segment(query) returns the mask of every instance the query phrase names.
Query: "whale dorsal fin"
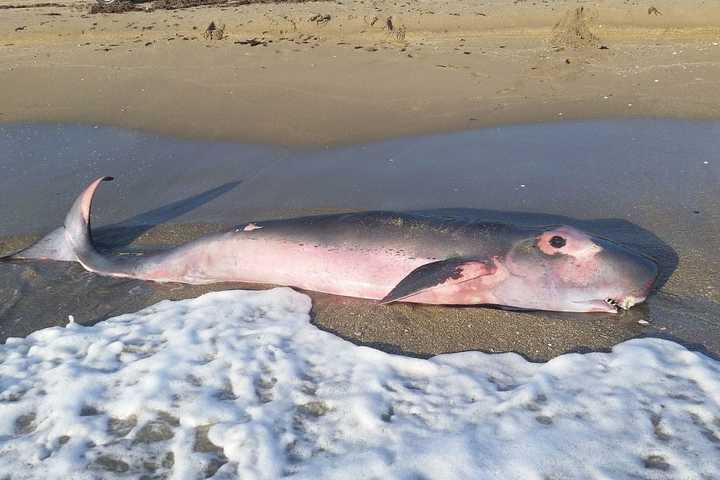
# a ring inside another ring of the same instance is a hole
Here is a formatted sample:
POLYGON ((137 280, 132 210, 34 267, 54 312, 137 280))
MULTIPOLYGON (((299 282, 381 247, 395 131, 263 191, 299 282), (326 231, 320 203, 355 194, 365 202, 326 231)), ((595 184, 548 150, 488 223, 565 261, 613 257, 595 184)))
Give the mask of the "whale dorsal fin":
POLYGON ((476 278, 494 273, 496 268, 478 260, 462 259, 448 259, 422 265, 414 270, 399 282, 379 303, 384 304, 399 301, 436 287, 459 284, 476 278))

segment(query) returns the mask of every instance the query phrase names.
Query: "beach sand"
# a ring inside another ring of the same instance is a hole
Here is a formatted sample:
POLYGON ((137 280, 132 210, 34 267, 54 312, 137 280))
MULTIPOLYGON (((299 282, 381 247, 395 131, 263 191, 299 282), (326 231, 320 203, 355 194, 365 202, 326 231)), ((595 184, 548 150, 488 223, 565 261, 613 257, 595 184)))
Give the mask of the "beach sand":
MULTIPOLYGON (((260 4, 102 14, 88 14, 91 3, 74 1, 43 8, 28 0, 0 0, 0 122, 74 122, 119 126, 181 136, 288 145, 314 145, 346 143, 503 124, 611 117, 665 117, 687 119, 715 119, 720 113, 720 3, 708 0, 628 2, 622 1, 423 1, 419 2, 361 1, 260 4), (205 33, 211 21, 217 26, 212 36, 205 33)), ((137 5, 139 9, 153 9, 150 3, 137 5)))

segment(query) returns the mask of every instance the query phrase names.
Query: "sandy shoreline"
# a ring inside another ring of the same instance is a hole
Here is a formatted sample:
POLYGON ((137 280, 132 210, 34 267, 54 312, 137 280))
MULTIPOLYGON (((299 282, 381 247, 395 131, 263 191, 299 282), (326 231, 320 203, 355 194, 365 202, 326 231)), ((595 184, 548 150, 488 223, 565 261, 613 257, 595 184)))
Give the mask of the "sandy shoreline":
MULTIPOLYGON (((268 289, 272 286, 240 283, 188 285, 97 275, 72 262, 6 260, 0 261, 0 413, 0 470, 27 477, 156 478, 304 477, 452 478, 719 477, 720 413, 717 400, 720 341, 720 3, 709 0, 651 0, 637 5, 624 0, 485 0, 338 1, 90 15, 85 1, 38 7, 32 0, 0 0, 0 258, 60 226, 81 187, 101 175, 115 175, 93 202, 92 239, 100 251, 139 256, 254 221, 361 210, 391 210, 521 225, 571 225, 649 256, 658 263, 659 276, 647 301, 617 314, 510 311, 499 308, 394 304, 287 289, 253 292, 212 291, 268 289)), ((238 263, 253 252, 238 252, 238 263)))
MULTIPOLYGON (((657 292, 645 303, 619 315, 540 312, 509 312, 496 309, 393 305, 307 292, 313 300, 313 323, 349 341, 391 352, 423 356, 458 351, 515 352, 538 362, 564 353, 606 350, 627 339, 643 336, 663 337, 716 357, 720 356, 720 247, 720 163, 720 123, 635 120, 504 127, 340 147, 291 150, 221 142, 180 140, 115 129, 69 126, 0 126, 0 150, 7 154, 0 168, 0 256, 30 244, 31 237, 19 233, 45 233, 59 226, 79 189, 94 176, 111 173, 119 178, 101 189, 93 208, 94 239, 116 253, 132 247, 144 251, 181 244, 204 233, 262 220, 355 210, 422 210, 433 214, 537 225, 569 224, 644 252, 659 262, 661 274, 657 292)), ((94 275, 76 264, 31 261, 0 264, 0 343, 9 336, 22 336, 46 326, 65 325, 70 314, 81 324, 93 324, 116 314, 133 312, 161 300, 195 297, 210 290, 248 288, 247 283, 194 286, 137 281, 94 275)))
MULTIPOLYGON (((505 124, 596 118, 663 117, 686 119, 716 119, 720 112, 720 6, 716 3, 699 0, 687 2, 653 1, 657 14, 647 5, 627 5, 620 1, 568 2, 534 5, 529 2, 421 2, 400 6, 390 2, 321 2, 193 8, 181 10, 89 15, 87 2, 69 2, 63 7, 5 8, 0 17, 0 123, 35 122, 72 122, 118 126, 180 136, 288 145, 336 144, 505 124), (222 40, 206 40, 203 33, 211 21, 225 26, 222 40)), ((0 6, 15 6, 32 2, 1 0, 0 6)))

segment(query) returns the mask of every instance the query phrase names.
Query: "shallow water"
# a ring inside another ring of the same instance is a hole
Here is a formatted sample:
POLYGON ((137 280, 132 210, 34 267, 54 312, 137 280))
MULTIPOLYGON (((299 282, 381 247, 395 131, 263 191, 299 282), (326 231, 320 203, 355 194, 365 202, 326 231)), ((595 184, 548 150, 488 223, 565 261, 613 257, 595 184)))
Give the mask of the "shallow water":
MULTIPOLYGON (((118 181, 101 188, 94 211, 98 240, 112 248, 136 248, 138 244, 175 244, 206 231, 258 219, 337 211, 375 209, 420 210, 525 223, 569 223, 629 245, 656 258, 662 267, 658 291, 647 303, 621 315, 508 312, 483 308, 453 308, 405 305, 379 306, 371 302, 313 294, 315 320, 320 326, 351 340, 395 352, 423 355, 463 350, 514 351, 538 361, 569 351, 602 350, 628 338, 647 335, 668 337, 712 355, 720 355, 720 123, 635 120, 514 126, 317 150, 290 151, 282 148, 164 138, 120 129, 61 125, 0 126, 0 237, 0 252, 22 246, 30 237, 58 226, 77 193, 96 175, 115 175, 118 181)), ((162 298, 186 298, 209 288, 169 285, 97 277, 75 265, 19 262, 0 265, 0 337, 18 336, 46 326, 66 323, 70 313, 81 323, 92 323, 122 312, 133 311, 162 298)))

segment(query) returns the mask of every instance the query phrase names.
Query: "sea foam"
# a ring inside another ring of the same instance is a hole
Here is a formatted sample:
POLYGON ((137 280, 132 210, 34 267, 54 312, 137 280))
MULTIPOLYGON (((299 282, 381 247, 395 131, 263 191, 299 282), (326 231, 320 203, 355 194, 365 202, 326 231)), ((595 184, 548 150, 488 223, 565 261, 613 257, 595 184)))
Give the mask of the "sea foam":
POLYGON ((306 478, 451 479, 455 478, 522 479, 720 478, 720 363, 673 343, 657 339, 630 340, 615 347, 611 353, 566 354, 543 364, 529 363, 516 354, 461 353, 442 355, 426 360, 388 354, 347 342, 310 324, 310 298, 288 288, 263 291, 225 291, 177 302, 168 301, 88 327, 74 324, 42 330, 0 346, 0 478, 24 479, 71 478, 275 479, 287 476, 306 478))

